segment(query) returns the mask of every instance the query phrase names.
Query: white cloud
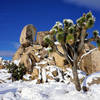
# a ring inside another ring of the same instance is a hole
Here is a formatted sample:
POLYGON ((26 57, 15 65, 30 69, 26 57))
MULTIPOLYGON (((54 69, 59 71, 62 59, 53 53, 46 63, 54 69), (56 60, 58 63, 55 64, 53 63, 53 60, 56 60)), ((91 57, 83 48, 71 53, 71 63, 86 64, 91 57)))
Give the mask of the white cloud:
POLYGON ((14 52, 12 51, 0 51, 0 56, 5 57, 12 57, 14 54, 14 52))
POLYGON ((83 6, 93 9, 100 10, 100 0, 62 0, 66 3, 72 3, 76 5, 83 6))

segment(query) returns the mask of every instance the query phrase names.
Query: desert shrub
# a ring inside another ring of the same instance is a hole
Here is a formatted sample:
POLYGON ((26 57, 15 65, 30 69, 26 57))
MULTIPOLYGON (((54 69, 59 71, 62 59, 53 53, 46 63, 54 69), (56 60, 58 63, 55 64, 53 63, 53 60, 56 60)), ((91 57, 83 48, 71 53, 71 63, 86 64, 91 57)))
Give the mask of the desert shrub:
POLYGON ((19 80, 23 78, 23 74, 24 76, 26 72, 26 66, 25 68, 24 64, 19 64, 19 66, 15 65, 17 64, 12 63, 10 64, 8 64, 7 67, 9 73, 12 73, 12 81, 14 81, 19 80))

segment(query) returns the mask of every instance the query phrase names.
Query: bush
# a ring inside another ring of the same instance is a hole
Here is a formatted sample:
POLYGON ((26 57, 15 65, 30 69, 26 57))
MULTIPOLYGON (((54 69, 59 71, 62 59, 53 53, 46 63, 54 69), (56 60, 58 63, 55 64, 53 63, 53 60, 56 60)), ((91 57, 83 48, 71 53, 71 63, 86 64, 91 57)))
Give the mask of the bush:
POLYGON ((13 64, 8 64, 7 67, 9 73, 12 73, 12 80, 14 81, 19 80, 23 78, 23 74, 24 76, 26 72, 26 66, 25 68, 24 64, 20 64, 18 67, 16 64, 12 63, 13 64))

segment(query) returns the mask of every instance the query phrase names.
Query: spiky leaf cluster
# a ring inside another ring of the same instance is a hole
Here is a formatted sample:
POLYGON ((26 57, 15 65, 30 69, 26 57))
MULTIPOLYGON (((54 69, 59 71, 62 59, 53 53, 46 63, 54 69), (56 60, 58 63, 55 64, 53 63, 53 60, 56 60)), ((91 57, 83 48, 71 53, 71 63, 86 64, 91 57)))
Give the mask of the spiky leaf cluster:
MULTIPOLYGON (((65 19, 64 18, 63 23, 59 22, 60 21, 56 22, 56 23, 51 30, 50 30, 53 36, 57 38, 55 39, 62 44, 67 44, 74 45, 74 43, 78 43, 76 44, 79 45, 78 41, 79 43, 81 40, 82 35, 84 38, 84 40, 87 39, 89 33, 87 33, 87 30, 92 27, 93 27, 95 20, 95 19, 91 12, 88 12, 88 13, 81 15, 83 16, 78 19, 77 20, 75 25, 71 19, 65 19)), ((53 40, 51 39, 53 39, 51 35, 50 36, 46 36, 48 37, 44 39, 48 44, 52 46, 53 44, 53 40)), ((98 39, 99 40, 98 34, 99 34, 97 30, 93 32, 93 38, 96 38, 94 39, 90 39, 94 41, 95 39, 96 43, 98 39)))
POLYGON ((59 32, 63 31, 63 27, 62 23, 58 21, 57 23, 56 21, 56 23, 50 31, 54 32, 55 35, 58 31, 59 32))
POLYGON ((95 20, 95 19, 91 12, 86 13, 88 14, 82 14, 84 15, 77 20, 77 24, 80 26, 85 26, 87 30, 88 29, 92 27, 93 27, 95 20))

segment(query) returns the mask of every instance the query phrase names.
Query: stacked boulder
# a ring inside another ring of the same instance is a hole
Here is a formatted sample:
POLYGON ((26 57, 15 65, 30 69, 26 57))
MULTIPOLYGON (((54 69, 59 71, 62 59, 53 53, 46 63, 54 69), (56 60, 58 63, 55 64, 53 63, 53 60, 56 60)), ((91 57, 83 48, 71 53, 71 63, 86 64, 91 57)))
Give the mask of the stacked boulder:
POLYGON ((40 58, 35 55, 36 50, 33 45, 34 38, 36 33, 36 29, 33 25, 29 24, 30 25, 26 25, 23 29, 21 33, 20 40, 20 44, 21 44, 19 48, 16 53, 15 53, 13 57, 13 61, 17 61, 16 60, 21 64, 24 64, 28 71, 31 72, 33 68, 33 67, 35 64, 35 63, 40 61, 40 58))
MULTIPOLYGON (((17 65, 21 64, 25 64, 24 65, 27 69, 28 72, 33 72, 33 69, 36 64, 37 63, 38 63, 45 58, 49 57, 48 56, 48 52, 43 46, 38 44, 38 45, 34 43, 35 39, 34 40, 36 33, 36 29, 33 25, 29 24, 31 25, 26 25, 23 29, 21 33, 20 40, 20 44, 21 44, 19 48, 16 52, 13 57, 13 62, 17 64, 17 65)), ((49 63, 52 64, 50 63, 54 64, 53 61, 49 60, 48 64, 49 63)), ((41 64, 40 66, 42 66, 41 64)))

